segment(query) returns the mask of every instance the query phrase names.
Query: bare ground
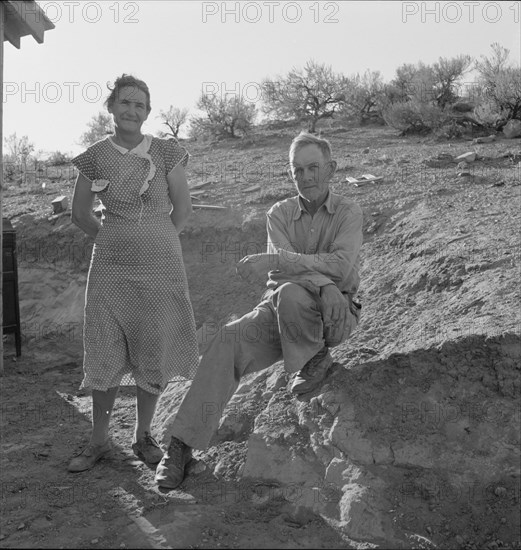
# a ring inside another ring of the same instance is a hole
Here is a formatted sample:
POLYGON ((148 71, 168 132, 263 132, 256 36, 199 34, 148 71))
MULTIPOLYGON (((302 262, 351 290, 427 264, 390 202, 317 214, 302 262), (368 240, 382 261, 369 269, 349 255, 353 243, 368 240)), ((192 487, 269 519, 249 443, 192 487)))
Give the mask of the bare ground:
MULTIPOLYGON (((365 465, 372 475, 385 480, 388 507, 382 517, 406 536, 401 542, 351 537, 361 526, 344 529, 325 515, 294 505, 288 483, 275 484, 262 476, 243 477, 244 467, 255 468, 248 451, 260 433, 283 429, 252 411, 240 435, 224 422, 212 448, 198 456, 179 491, 161 492, 153 484, 153 470, 134 458, 130 446, 134 420, 134 389, 121 388, 111 424, 115 453, 90 472, 73 475, 65 470, 71 455, 89 439, 90 396, 78 390, 82 375, 82 308, 91 244, 70 222, 68 215, 51 217, 50 201, 61 193, 71 198, 73 177, 70 168, 55 168, 25 180, 8 183, 4 192, 3 216, 10 218, 17 232, 20 300, 23 336, 22 357, 15 358, 12 336, 5 336, 5 371, 2 377, 0 547, 85 548, 327 548, 366 547, 519 548, 519 468, 493 476, 519 455, 519 433, 494 433, 494 423, 487 423, 486 444, 473 442, 457 452, 454 446, 465 434, 458 421, 435 431, 438 452, 424 422, 411 413, 406 440, 442 459, 445 469, 397 467, 397 461, 365 465), (466 493, 440 494, 439 480, 446 476, 446 487, 456 487, 454 456, 462 459, 482 453, 491 475, 468 497, 473 463, 469 463, 469 479, 456 485, 466 493)), ((357 200, 365 214, 361 297, 363 305, 362 324, 351 340, 333 352, 337 363, 330 387, 344 387, 345 405, 357 406, 357 421, 370 436, 372 453, 383 434, 397 433, 391 419, 397 390, 424 387, 427 396, 436 387, 437 402, 446 404, 439 414, 455 413, 454 403, 494 403, 493 412, 511 410, 512 427, 519 425, 520 181, 521 140, 499 139, 493 144, 473 145, 468 141, 441 143, 426 139, 400 138, 386 128, 328 129, 323 134, 330 139, 340 166, 332 188, 357 200), (409 380, 392 367, 398 354, 410 366, 413 358, 424 357, 433 370, 417 371, 409 380), (454 156, 474 149, 479 155, 466 176, 442 152, 454 156), (510 341, 512 360, 497 370, 490 349, 510 341), (369 172, 384 177, 383 182, 354 187, 343 180, 369 172), (437 367, 446 364, 448 373, 457 371, 466 355, 471 358, 459 385, 437 367), (475 365, 482 377, 467 381, 475 365), (361 383, 374 384, 375 390, 365 394, 361 383), (483 348, 484 360, 471 353, 483 348)), ((264 211, 275 201, 294 194, 285 174, 286 152, 295 130, 266 130, 256 137, 215 144, 186 143, 192 154, 188 178, 192 185, 205 184, 194 202, 228 206, 224 211, 197 209, 181 240, 198 327, 212 327, 233 315, 242 315, 256 303, 262 291, 237 279, 234 266, 241 256, 265 249, 264 211), (258 182, 260 191, 246 191, 258 182)), ((270 401, 272 409, 296 407, 285 389, 282 365, 275 365, 272 374, 282 383, 279 401, 270 401)), ((348 437, 335 443, 357 464, 365 464, 363 450, 348 437)), ((174 411, 186 388, 186 384, 177 384, 169 405, 174 411)), ((311 427, 300 425, 299 429, 308 439, 311 427)))

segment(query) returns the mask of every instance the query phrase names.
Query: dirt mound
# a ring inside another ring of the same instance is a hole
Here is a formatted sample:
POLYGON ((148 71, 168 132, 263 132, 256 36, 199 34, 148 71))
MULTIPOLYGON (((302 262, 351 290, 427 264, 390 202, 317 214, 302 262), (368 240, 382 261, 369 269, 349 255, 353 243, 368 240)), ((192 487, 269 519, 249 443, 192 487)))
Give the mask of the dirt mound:
MULTIPOLYGON (((247 495, 254 483, 264 487, 264 499, 286 500, 284 510, 295 521, 309 521, 317 513, 349 540, 393 547, 407 546, 423 537, 439 548, 458 547, 457 536, 465 535, 467 543, 482 547, 491 542, 491 529, 504 547, 514 548, 521 537, 516 521, 519 503, 520 363, 521 341, 518 335, 508 334, 498 337, 471 336, 440 345, 358 364, 336 365, 320 393, 296 401, 288 390, 288 378, 281 364, 245 379, 228 405, 208 453, 199 453, 207 468, 198 473, 196 468, 183 486, 187 492, 197 491, 209 478, 208 467, 216 485, 236 484, 247 495), (462 524, 462 512, 468 525, 462 524)), ((171 389, 164 394, 158 422, 161 434, 168 436, 169 423, 179 404, 179 389, 171 389)))
MULTIPOLYGON (((438 144, 423 140, 404 140, 385 128, 327 130, 340 167, 331 188, 357 201, 365 211, 360 298, 363 305, 361 324, 350 340, 332 351, 336 364, 320 394, 297 400, 287 391, 289 380, 280 363, 244 381, 227 408, 211 448, 197 456, 182 487, 167 494, 156 490, 151 469, 135 459, 130 448, 135 417, 133 389, 121 388, 110 427, 115 448, 113 456, 86 474, 70 475, 65 468, 72 454, 86 443, 90 429, 90 396, 78 389, 81 380, 83 300, 92 242, 70 223, 69 213, 53 217, 50 202, 56 195, 72 196, 73 170, 33 192, 14 183, 6 185, 4 212, 17 231, 23 356, 15 358, 12 336, 5 336, 5 373, 2 379, 0 547, 187 547, 368 548, 372 547, 519 548, 519 261, 520 190, 519 167, 513 163, 511 139, 475 146, 480 157, 464 179, 452 163, 430 166, 422 161, 448 152, 454 157, 468 150, 468 142, 438 144), (344 179, 370 171, 384 180, 355 188, 344 179)), ((194 203, 227 206, 225 210, 196 209, 181 238, 197 326, 222 323, 253 308, 264 289, 238 279, 234 265, 243 256, 266 248, 265 212, 275 201, 294 193, 285 173, 288 147, 296 129, 268 129, 248 143, 190 144, 189 181, 205 190, 194 203)), ((154 430, 167 436, 170 422, 188 386, 188 382, 171 386, 162 401, 154 430)))

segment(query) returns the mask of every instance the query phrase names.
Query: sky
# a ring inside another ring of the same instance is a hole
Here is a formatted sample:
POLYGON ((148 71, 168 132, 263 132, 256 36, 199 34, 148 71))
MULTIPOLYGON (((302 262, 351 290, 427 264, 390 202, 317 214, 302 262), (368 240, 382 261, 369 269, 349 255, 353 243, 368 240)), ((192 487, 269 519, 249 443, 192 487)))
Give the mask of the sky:
POLYGON ((108 93, 107 86, 123 73, 130 73, 145 81, 150 88, 152 111, 142 130, 154 134, 163 129, 157 114, 171 106, 188 108, 193 112, 201 92, 241 94, 253 102, 260 96, 259 85, 264 78, 276 79, 293 68, 301 68, 311 59, 331 66, 334 71, 349 76, 369 70, 381 72, 385 82, 394 78, 396 68, 404 63, 433 63, 440 58, 467 54, 476 59, 490 54, 493 41, 509 49, 511 62, 519 65, 521 53, 521 1, 488 2, 300 1, 211 2, 158 0, 123 1, 91 1, 37 2, 56 27, 45 33, 44 44, 39 44, 30 36, 21 38, 21 50, 6 42, 4 49, 4 82, 3 135, 27 136, 37 151, 76 154, 82 151, 79 139, 93 116, 104 109, 103 103, 108 93))

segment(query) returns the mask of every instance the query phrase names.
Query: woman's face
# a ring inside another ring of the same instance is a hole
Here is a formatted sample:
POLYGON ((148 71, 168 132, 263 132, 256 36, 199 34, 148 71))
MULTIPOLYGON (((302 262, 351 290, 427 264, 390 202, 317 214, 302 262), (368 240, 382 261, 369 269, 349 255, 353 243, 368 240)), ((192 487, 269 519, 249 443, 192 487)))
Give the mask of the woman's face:
POLYGON ((113 115, 114 123, 117 128, 126 132, 133 133, 140 132, 141 126, 148 117, 149 112, 147 108, 147 97, 144 91, 134 86, 124 86, 117 93, 113 104, 108 110, 113 115))

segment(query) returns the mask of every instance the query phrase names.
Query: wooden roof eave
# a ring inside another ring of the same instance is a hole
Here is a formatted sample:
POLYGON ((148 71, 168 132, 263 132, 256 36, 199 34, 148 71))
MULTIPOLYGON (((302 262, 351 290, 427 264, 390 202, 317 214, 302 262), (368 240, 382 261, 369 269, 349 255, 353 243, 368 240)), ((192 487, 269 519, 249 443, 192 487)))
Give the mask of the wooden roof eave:
POLYGON ((46 16, 42 9, 38 6, 34 0, 8 0, 3 2, 4 8, 4 40, 8 40, 14 47, 20 49, 20 37, 31 35, 39 44, 43 43, 45 31, 55 28, 55 26, 46 16))

